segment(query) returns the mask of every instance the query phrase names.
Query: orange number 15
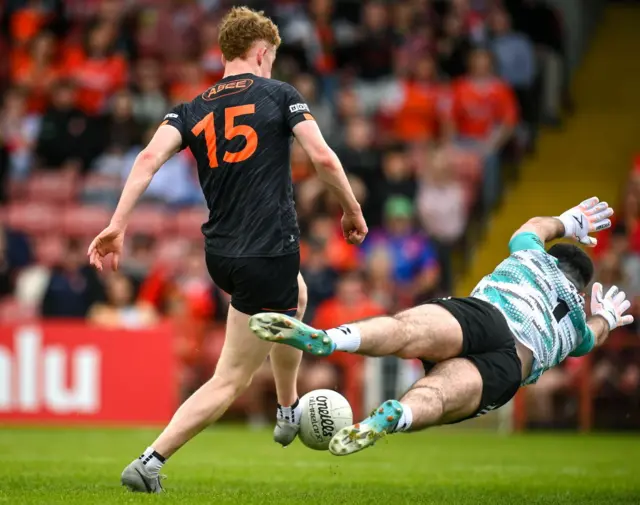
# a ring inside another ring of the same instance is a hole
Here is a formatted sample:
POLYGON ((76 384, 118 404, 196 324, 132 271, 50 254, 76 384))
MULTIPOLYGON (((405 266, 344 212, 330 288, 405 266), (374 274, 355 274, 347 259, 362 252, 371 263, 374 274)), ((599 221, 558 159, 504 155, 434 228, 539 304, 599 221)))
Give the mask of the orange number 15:
MULTIPOLYGON (((231 163, 238 163, 246 160, 254 154, 257 148, 258 142, 257 132, 252 127, 245 125, 234 125, 236 116, 246 115, 255 113, 255 104, 246 105, 225 108, 225 138, 230 141, 237 136, 243 136, 246 140, 246 144, 244 148, 237 152, 233 152, 225 151, 223 157, 224 162, 231 163)), ((196 137, 204 132, 210 167, 215 168, 219 167, 216 149, 216 136, 214 124, 214 112, 208 114, 192 128, 192 132, 196 137)))

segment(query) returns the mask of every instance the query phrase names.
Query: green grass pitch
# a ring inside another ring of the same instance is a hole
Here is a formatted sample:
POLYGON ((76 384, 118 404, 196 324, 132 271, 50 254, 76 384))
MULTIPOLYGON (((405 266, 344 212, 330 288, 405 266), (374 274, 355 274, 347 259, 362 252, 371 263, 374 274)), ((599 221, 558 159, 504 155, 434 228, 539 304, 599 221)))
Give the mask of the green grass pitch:
POLYGON ((88 505, 132 504, 143 503, 174 504, 295 505, 424 504, 576 504, 587 505, 640 504, 640 437, 625 435, 537 435, 503 436, 483 432, 443 429, 423 433, 396 435, 383 440, 374 448, 349 457, 339 458, 304 448, 299 442, 284 450, 271 441, 270 432, 251 432, 242 428, 222 426, 206 431, 174 457, 165 468, 167 494, 154 496, 131 494, 119 486, 119 474, 123 467, 149 444, 158 431, 122 429, 13 428, 0 427, 0 504, 21 505, 43 504, 88 505))

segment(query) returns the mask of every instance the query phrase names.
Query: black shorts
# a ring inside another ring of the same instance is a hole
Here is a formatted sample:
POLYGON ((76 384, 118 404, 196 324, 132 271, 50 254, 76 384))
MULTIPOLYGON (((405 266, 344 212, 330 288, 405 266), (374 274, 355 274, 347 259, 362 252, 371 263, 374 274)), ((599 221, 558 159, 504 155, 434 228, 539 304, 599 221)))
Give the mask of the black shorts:
MULTIPOLYGON (((474 298, 459 298, 437 299, 427 303, 437 303, 451 313, 460 324, 463 334, 463 349, 460 355, 475 364, 483 380, 483 390, 479 409, 468 418, 481 416, 506 404, 515 394, 520 387, 522 374, 520 360, 517 354, 514 337, 502 313, 490 303, 474 298)), ((431 371, 435 363, 423 361, 425 372, 431 371)))
POLYGON ((206 262, 209 273, 215 284, 231 296, 231 305, 240 312, 251 315, 261 312, 279 312, 287 315, 294 316, 297 310, 299 288, 297 279, 300 268, 300 254, 296 253, 273 257, 251 257, 231 258, 206 253, 206 262))

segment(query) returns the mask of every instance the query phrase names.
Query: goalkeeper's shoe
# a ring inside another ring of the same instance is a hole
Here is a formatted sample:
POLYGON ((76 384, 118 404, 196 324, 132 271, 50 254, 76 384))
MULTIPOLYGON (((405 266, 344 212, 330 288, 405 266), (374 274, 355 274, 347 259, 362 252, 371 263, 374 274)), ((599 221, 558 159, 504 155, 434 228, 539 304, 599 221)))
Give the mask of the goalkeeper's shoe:
POLYGON ((131 491, 135 492, 150 493, 161 493, 165 491, 161 484, 161 476, 152 476, 147 473, 145 467, 140 459, 136 459, 123 470, 121 477, 121 484, 126 487, 131 491))
POLYGON ((329 447, 330 452, 337 456, 342 456, 351 454, 362 450, 372 446, 387 434, 394 431, 401 416, 403 411, 401 404, 395 400, 388 400, 381 405, 378 409, 374 410, 370 416, 359 423, 342 429, 335 434, 330 442, 329 447))
POLYGON ((331 338, 322 330, 318 330, 284 314, 272 313, 259 313, 251 317, 249 321, 250 328, 260 339, 271 342, 286 344, 316 356, 329 356, 335 349, 335 344, 331 338))
POLYGON ((285 447, 291 444, 295 439, 298 434, 300 428, 300 424, 293 423, 285 419, 278 419, 276 423, 273 436, 275 442, 285 447))

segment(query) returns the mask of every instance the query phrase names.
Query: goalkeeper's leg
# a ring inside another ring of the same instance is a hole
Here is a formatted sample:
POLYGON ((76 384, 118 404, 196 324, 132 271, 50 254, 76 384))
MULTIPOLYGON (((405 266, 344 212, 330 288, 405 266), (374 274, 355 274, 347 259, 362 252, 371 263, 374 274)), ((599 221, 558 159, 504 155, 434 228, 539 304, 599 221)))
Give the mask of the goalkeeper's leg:
POLYGON ((431 361, 440 361, 461 355, 463 348, 463 334, 461 326, 458 321, 449 311, 439 304, 426 304, 403 311, 393 316, 384 316, 345 325, 323 332, 283 315, 272 313, 257 314, 250 319, 251 327, 258 337, 267 341, 286 344, 318 356, 325 356, 337 350, 376 357, 393 355, 402 358, 419 358, 431 361))
POLYGON ((437 364, 427 376, 416 382, 400 401, 390 400, 385 402, 366 419, 352 426, 340 430, 332 439, 329 448, 333 455, 348 455, 374 445, 376 441, 388 434, 403 431, 414 431, 433 426, 454 422, 468 418, 478 411, 482 397, 483 383, 481 375, 475 365, 465 358, 455 358, 437 364))

